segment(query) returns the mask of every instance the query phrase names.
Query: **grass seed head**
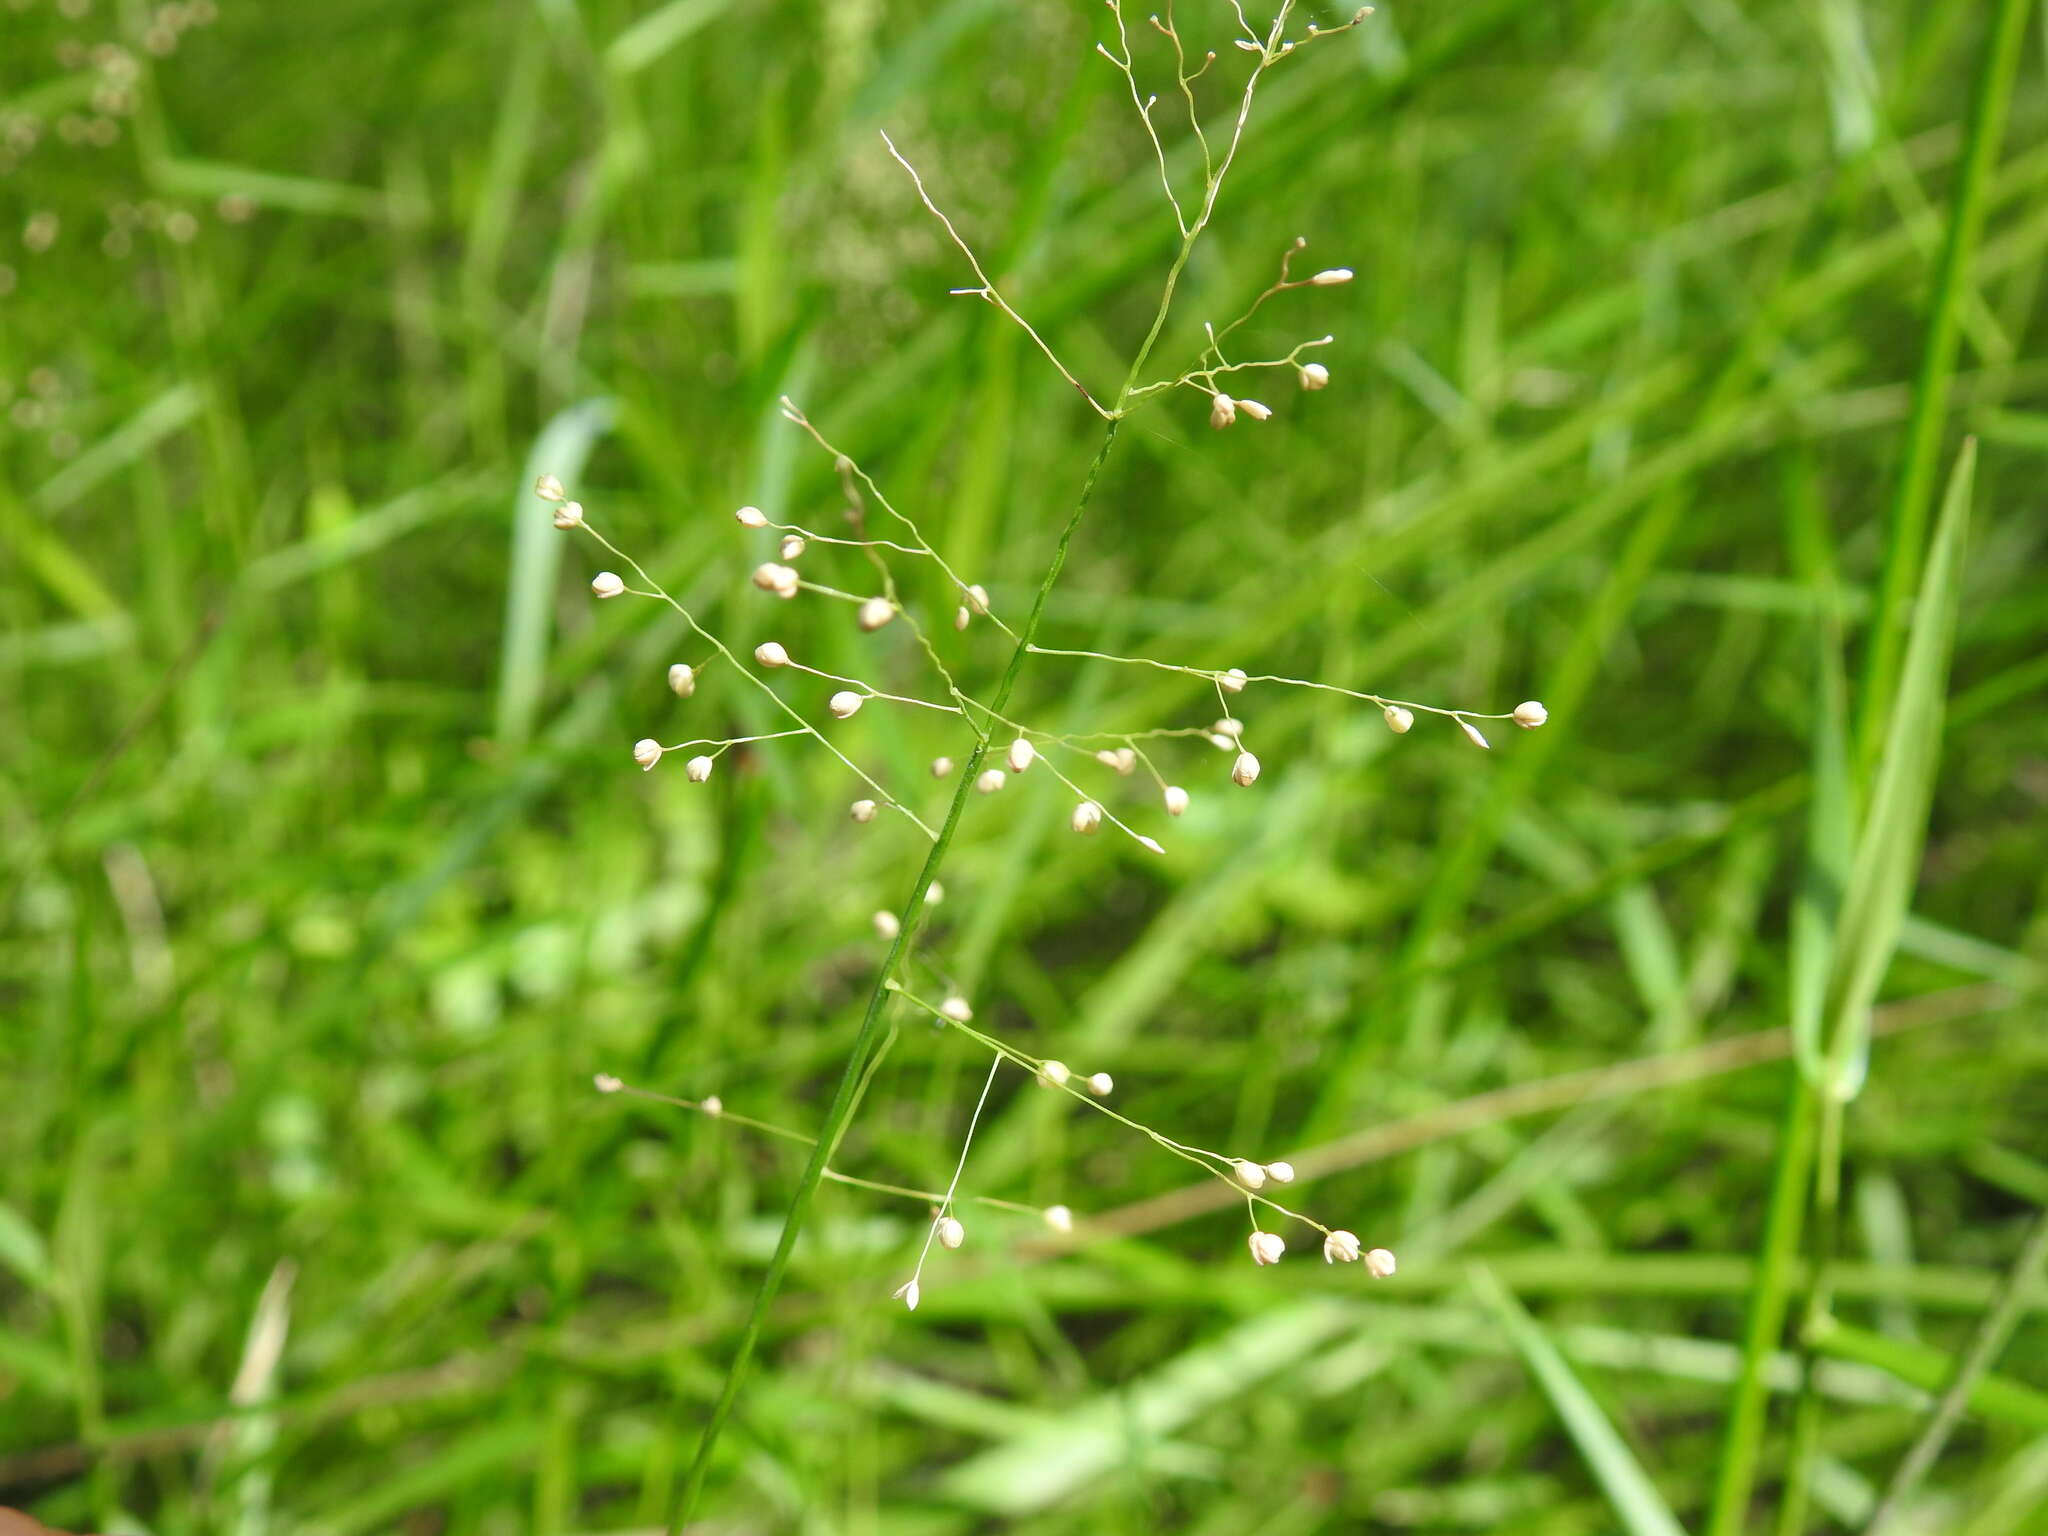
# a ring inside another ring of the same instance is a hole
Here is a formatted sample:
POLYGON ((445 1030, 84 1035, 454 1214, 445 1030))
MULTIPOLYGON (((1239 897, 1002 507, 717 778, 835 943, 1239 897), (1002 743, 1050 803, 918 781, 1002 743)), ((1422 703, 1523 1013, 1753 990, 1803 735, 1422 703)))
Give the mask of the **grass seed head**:
POLYGON ((803 554, 807 546, 806 541, 802 536, 793 533, 787 535, 782 539, 779 549, 781 559, 786 562, 795 560, 803 554))
POLYGON ((828 702, 829 711, 838 719, 848 719, 859 711, 864 701, 863 696, 850 690, 842 690, 832 695, 828 702))
POLYGON ((712 773, 715 763, 712 757, 700 754, 689 759, 685 766, 686 777, 693 783, 702 783, 708 780, 712 773))
POLYGON ((1299 386, 1305 391, 1318 391, 1328 386, 1330 374, 1326 366, 1320 363, 1312 362, 1299 367, 1299 386))
POLYGON ((765 668, 773 669, 787 666, 791 660, 784 645, 774 641, 765 641, 755 647, 754 655, 758 664, 765 668))
POLYGON ((858 626, 864 631, 872 632, 885 626, 892 621, 896 609, 887 599, 879 596, 870 598, 861 603, 857 613, 858 626))
POLYGON ((879 808, 877 802, 871 799, 859 799, 851 803, 849 811, 852 820, 858 823, 868 823, 874 821, 879 808))
POLYGON ((1265 1165, 1265 1172, 1272 1182, 1283 1185, 1291 1184, 1296 1179, 1296 1171, 1292 1164, 1283 1160, 1271 1162, 1265 1165))
POLYGON ((1383 716, 1390 730, 1397 734, 1404 734, 1411 730, 1414 723, 1414 717, 1411 711, 1399 705, 1387 705, 1383 711, 1383 716))
POLYGON ((715 1094, 706 1096, 698 1105, 701 1112, 712 1118, 719 1118, 724 1114, 724 1108, 721 1098, 715 1094))
POLYGON ((1235 402, 1237 410, 1256 422, 1264 422, 1270 419, 1272 412, 1270 408, 1255 400, 1249 399, 1240 399, 1235 402))
POLYGON ((1045 1060, 1039 1067, 1036 1079, 1040 1085, 1050 1088, 1064 1088, 1071 1079, 1071 1071, 1063 1062, 1056 1060, 1045 1060))
POLYGON ((918 1306, 921 1293, 918 1281, 913 1279, 896 1289, 891 1295, 902 1300, 908 1310, 914 1312, 918 1306))
POLYGON ((983 771, 976 779, 976 790, 985 795, 993 794, 1003 789, 1008 777, 1002 769, 990 768, 983 771))
POLYGON ((949 1215, 940 1218, 937 1224, 937 1237, 942 1246, 950 1250, 956 1250, 961 1247, 965 1239, 964 1225, 955 1217, 949 1215))
POLYGON ((624 1086, 621 1080, 616 1076, 606 1073, 597 1073, 592 1080, 596 1089, 599 1093, 611 1094, 619 1092, 624 1086))
POLYGON ((557 529, 570 530, 583 525, 584 519, 584 509, 578 501, 564 501, 556 505, 553 515, 553 524, 557 529))
POLYGON ((758 529, 767 526, 769 520, 759 508, 749 505, 737 509, 734 514, 735 520, 744 527, 758 529))
POLYGON ((694 669, 686 663, 679 662, 669 667, 667 675, 668 685, 673 693, 682 698, 689 698, 695 692, 696 680, 694 669))
POLYGON ((1249 679, 1247 673, 1241 668, 1232 667, 1221 674, 1215 679, 1224 692, 1234 694, 1242 691, 1249 679))
POLYGON ((609 571, 601 571, 592 578, 591 589, 597 598, 602 599, 614 598, 624 592, 625 584, 617 574, 609 571))
POLYGON ((933 760, 930 766, 931 776, 936 779, 943 779, 950 774, 954 766, 953 760, 949 757, 941 755, 933 760))
POLYGON ((1457 722, 1466 737, 1476 746, 1482 749, 1490 749, 1490 745, 1485 736, 1469 721, 1459 718, 1457 722))
POLYGON ((1176 785, 1169 785, 1163 791, 1162 796, 1165 808, 1169 815, 1176 817, 1183 816, 1190 802, 1190 797, 1185 789, 1176 785))
POLYGON ((537 478, 534 490, 536 496, 545 501, 558 503, 564 500, 566 494, 563 484, 558 477, 552 474, 543 474, 537 478))
POLYGON ((1062 1204, 1045 1208, 1042 1215, 1048 1227, 1059 1233, 1068 1233, 1073 1230, 1074 1216, 1070 1208, 1062 1204))
POLYGON ((1037 758, 1036 750, 1030 741, 1020 737, 1012 742, 1008 749, 1006 759, 1012 773, 1023 774, 1037 758))
POLYGON ((1213 430, 1221 430, 1231 426, 1236 420, 1236 402, 1226 394, 1219 392, 1213 397, 1209 423, 1213 430))
POLYGON ((1356 1262, 1361 1256, 1360 1242, 1356 1235, 1347 1230, 1339 1229, 1327 1233, 1323 1245, 1323 1253, 1326 1263, 1339 1262, 1356 1262))
POLYGON ((1375 1278, 1383 1279, 1391 1277, 1396 1273, 1397 1265, 1395 1255, 1390 1251, 1383 1248, 1376 1248, 1366 1252, 1365 1261, 1369 1273, 1375 1278))
POLYGON ((878 909, 872 916, 871 922, 878 936, 884 941, 893 942, 900 933, 900 920, 895 913, 885 909, 878 909))
POLYGON ((1278 1234, 1262 1231, 1255 1231, 1249 1236, 1248 1243, 1255 1264, 1262 1266, 1277 1264, 1285 1253, 1285 1242, 1278 1234))
POLYGON ((939 1006, 939 1012, 947 1018, 959 1023, 968 1023, 973 1017, 973 1010, 965 999, 956 994, 945 998, 939 1006))
POLYGON ((1244 1188, 1251 1191, 1256 1191, 1264 1187, 1267 1181, 1267 1173, 1264 1167, 1256 1163, 1245 1160, 1239 1160, 1233 1163, 1232 1170, 1233 1177, 1244 1188))
POLYGON ((1261 771, 1260 760, 1251 752, 1240 752, 1234 762, 1231 774, 1233 782, 1242 787, 1249 787, 1257 781, 1261 771))
POLYGON ((928 906, 936 907, 944 901, 945 889, 942 883, 935 879, 930 884, 927 890, 926 902, 928 906))
POLYGON ((1326 287, 1347 284, 1353 280, 1354 274, 1351 269, 1341 268, 1332 268, 1317 272, 1309 280, 1313 285, 1326 287))
POLYGON ((1107 1098, 1114 1091, 1114 1079, 1108 1072, 1095 1072, 1087 1078, 1086 1085, 1090 1093, 1099 1098, 1107 1098))
POLYGON ((966 589, 967 603, 974 613, 985 615, 989 612, 989 594, 983 585, 977 583, 968 585, 966 589))
POLYGON ((1070 824, 1075 832, 1084 835, 1091 835, 1099 829, 1103 819, 1103 809, 1097 802, 1083 800, 1074 807, 1070 820, 1070 824))
POLYGON ((651 770, 660 760, 663 750, 659 742, 651 738, 645 738, 636 742, 632 751, 633 759, 644 771, 651 770))
POLYGON ((1548 718, 1545 706, 1540 701, 1530 700, 1517 705, 1511 716, 1517 725, 1525 729, 1536 729, 1545 724, 1548 718))

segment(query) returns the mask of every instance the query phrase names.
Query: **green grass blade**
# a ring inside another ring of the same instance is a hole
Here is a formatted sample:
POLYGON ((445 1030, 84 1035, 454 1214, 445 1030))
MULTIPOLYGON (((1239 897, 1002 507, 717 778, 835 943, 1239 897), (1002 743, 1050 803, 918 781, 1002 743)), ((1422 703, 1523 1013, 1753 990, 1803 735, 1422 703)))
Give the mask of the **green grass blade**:
POLYGON ((615 417, 614 401, 599 397, 577 403, 553 417, 536 439, 513 497, 511 567, 507 587, 495 717, 495 733, 501 746, 514 750, 530 739, 539 709, 548 658, 553 598, 562 540, 532 488, 539 474, 552 473, 573 485, 597 439, 610 429, 615 417))
POLYGON ((1492 1310, 1573 1439, 1629 1536, 1684 1536, 1684 1530, 1637 1459, 1543 1329, 1489 1269, 1475 1265, 1470 1276, 1480 1299, 1492 1310))

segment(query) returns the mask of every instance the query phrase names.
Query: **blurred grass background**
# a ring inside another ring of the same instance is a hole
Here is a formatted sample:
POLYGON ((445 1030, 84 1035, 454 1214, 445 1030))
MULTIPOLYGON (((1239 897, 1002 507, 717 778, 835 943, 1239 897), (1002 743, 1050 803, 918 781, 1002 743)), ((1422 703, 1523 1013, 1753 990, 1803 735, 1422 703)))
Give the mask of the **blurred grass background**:
MULTIPOLYGON (((968 279, 874 136, 888 127, 1036 324, 1086 378, 1120 378, 1174 236, 1093 5, 699 0, 271 6, 3 0, 0 49, 0 1499, 86 1530, 556 1533, 656 1525, 709 1405, 801 1159, 785 1145, 588 1089, 595 1070, 802 1129, 816 1124, 877 958, 867 914, 901 899, 921 850, 886 822, 853 829, 837 764, 779 743, 697 785, 631 768, 630 742, 763 727, 756 701, 712 680, 679 705, 662 672, 693 649, 653 605, 589 602, 587 550, 558 542, 528 487, 544 468, 735 645, 774 635, 820 666, 921 688, 906 638, 751 590, 740 501, 819 526, 838 512, 831 466, 773 411, 789 392, 1009 611, 1025 603, 1092 448, 1093 423, 1013 328, 945 290, 968 279)), ((1043 774, 970 809, 924 954, 1022 1049, 1115 1073, 1121 1107, 1176 1136, 1323 1168, 1301 1203, 1403 1256, 1399 1278, 1245 1260, 1241 1218, 1180 1194, 1185 1169, 1112 1126, 999 1084, 968 1186, 1081 1213, 1095 1240, 1055 1253, 1028 1220, 979 1215, 912 1318, 885 1301, 921 1231, 918 1208, 828 1186, 713 1479, 712 1529, 864 1532, 1657 1529, 1593 1451, 1587 1408, 1688 1528, 1704 1529, 1733 1383, 1746 1360, 1769 1390, 1754 1529, 1795 1473, 1809 1530, 1861 1527, 2048 1203, 2048 1040, 2041 1031, 2048 501, 2048 100, 2039 14, 2029 21, 1970 282, 1938 466, 1979 438, 1964 592, 1931 826, 1864 1090, 1847 1112, 1836 1322, 1799 1436, 1796 1333, 1743 1348, 1789 1086, 1793 903, 1806 853, 1817 634, 1838 605, 1852 674, 1867 645, 1912 391, 1993 5, 1626 0, 1396 4, 1274 74, 1162 357, 1262 288, 1288 239, 1360 280, 1266 306, 1262 344, 1333 332, 1331 388, 1218 437, 1179 401, 1125 432, 1048 619, 1048 643, 1305 676, 1486 711, 1543 697, 1553 722, 1479 754, 1445 727, 1392 738, 1370 708, 1254 690, 1243 699, 1267 773, 1247 794, 1208 755, 1181 759, 1196 803, 1161 859, 1070 834, 1043 774)), ((2021 1277, 2016 1330, 1911 1507, 1912 1530, 2048 1530, 2048 1289, 2021 1277)), ((961 1042, 906 1023, 838 1163, 869 1178, 942 1186, 979 1073, 961 1042)), ((1030 719, 1069 731, 1207 719, 1192 681, 1042 659, 1019 695, 1030 719)), ((873 708, 837 734, 901 786, 958 737, 873 708)), ((958 649, 972 687, 1004 658, 970 634, 958 649)), ((1185 5, 1182 25, 1227 49, 1223 15, 1185 5)))

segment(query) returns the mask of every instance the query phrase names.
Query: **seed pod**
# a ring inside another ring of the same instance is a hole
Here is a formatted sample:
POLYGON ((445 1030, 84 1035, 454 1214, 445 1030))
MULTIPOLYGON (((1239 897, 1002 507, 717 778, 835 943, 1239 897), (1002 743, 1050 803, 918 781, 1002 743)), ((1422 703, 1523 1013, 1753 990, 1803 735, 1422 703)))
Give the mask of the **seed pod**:
POLYGON ((953 760, 949 757, 941 755, 933 760, 930 767, 930 774, 936 779, 942 779, 948 776, 952 770, 954 765, 953 760))
POLYGON ((784 646, 777 642, 767 641, 756 646, 754 653, 757 663, 763 667, 773 669, 788 665, 791 659, 784 646))
POLYGON ((1047 1225, 1056 1232, 1067 1233, 1072 1231, 1074 1222, 1073 1212, 1066 1205, 1055 1205, 1045 1208, 1042 1214, 1047 1225))
POLYGON ((1405 734, 1412 728, 1414 721, 1413 713, 1400 705, 1387 705, 1383 711, 1384 718, 1389 728, 1396 734, 1405 734))
POLYGON ((734 514, 735 519, 743 526, 757 529, 768 526, 768 520, 765 514, 756 507, 749 505, 740 507, 734 514))
POLYGON ((947 996, 939 1006, 939 1012, 947 1018, 959 1023, 966 1023, 972 1020, 973 1014, 972 1008, 965 999, 956 994, 947 996))
POLYGON ((984 615, 989 612, 989 596, 984 586, 975 582, 965 589, 969 607, 974 613, 984 615))
POLYGON ((832 695, 828 702, 828 708, 835 717, 843 720, 849 718, 859 711, 864 701, 863 696, 850 690, 843 690, 832 695))
POLYGON ((1205 734, 1205 740, 1217 750, 1227 752, 1235 752, 1239 746, 1232 738, 1214 732, 1205 734))
POLYGON ((1300 387, 1305 391, 1316 391, 1325 388, 1329 381, 1329 371, 1323 364, 1311 362, 1300 367, 1299 372, 1300 387))
POLYGON ((1137 753, 1134 748, 1127 746, 1114 750, 1112 765, 1120 775, 1128 777, 1134 772, 1138 761, 1137 753))
POLYGON ((874 821, 879 808, 877 802, 871 799, 859 799, 851 803, 849 814, 856 823, 868 823, 874 821))
POLYGON ((939 1219, 937 1226, 937 1237, 942 1246, 950 1250, 956 1250, 962 1246, 965 1238, 964 1226, 958 1219, 949 1215, 939 1219))
POLYGON ((1163 855, 1165 851, 1164 847, 1154 838, 1144 835, 1137 835, 1135 839, 1141 847, 1155 854, 1163 855))
POLYGON ((624 581, 615 573, 608 571, 601 571, 593 577, 590 585, 593 592, 599 599, 610 599, 622 594, 625 589, 624 581))
POLYGON ((1022 774, 1029 768, 1037 756, 1035 748, 1029 740, 1019 737, 1011 743, 1007 752, 1007 762, 1012 773, 1022 774))
POLYGON ((895 614, 895 608, 886 598, 872 597, 862 602, 857 612, 857 620, 861 630, 871 632, 877 630, 891 622, 895 614))
POLYGON ((945 888, 939 880, 933 880, 927 889, 926 904, 930 907, 935 907, 943 902, 945 894, 945 888))
POLYGON ((1163 800, 1167 814, 1177 817, 1182 816, 1188 807, 1190 798, 1186 789, 1176 785, 1170 785, 1163 790, 1163 800))
POLYGON ((1512 717, 1517 725, 1525 729, 1533 729, 1541 727, 1547 720, 1547 710, 1540 701, 1530 700, 1519 704, 1513 712, 1512 717))
POLYGON ((713 771, 715 760, 708 755, 699 755, 688 760, 685 767, 686 776, 691 782, 700 783, 707 781, 713 771))
POLYGON ((668 670, 667 678, 669 687, 679 697, 688 698, 694 693, 696 682, 694 670, 687 663, 675 663, 668 670))
POLYGON ((1102 806, 1094 802, 1083 800, 1076 805, 1070 817, 1070 824, 1075 832, 1085 835, 1094 834, 1100 826, 1103 818, 1102 806))
POLYGON ((1308 280, 1315 286, 1336 286, 1348 283, 1353 280, 1354 274, 1351 269, 1339 268, 1320 270, 1308 280))
POLYGON ((779 591, 784 584, 792 582, 796 579, 796 573, 788 566, 775 562, 765 562, 754 569, 751 579, 757 587, 767 591, 779 591))
POLYGON ((1339 1262, 1356 1262, 1361 1256, 1360 1245, 1357 1236, 1347 1230, 1338 1229, 1327 1234, 1324 1241, 1323 1252, 1326 1263, 1339 1262))
POLYGON ((1290 1184, 1295 1180, 1296 1172, 1292 1164, 1285 1161, 1274 1161, 1265 1165, 1265 1172, 1272 1182, 1283 1185, 1290 1184))
POLYGON ((1099 1098, 1107 1098, 1114 1090, 1114 1081, 1110 1073, 1097 1071, 1086 1080, 1086 1085, 1090 1093, 1099 1098))
POLYGON ((1119 761, 1117 753, 1111 749, 1101 749, 1096 752, 1095 757, 1098 762, 1105 766, 1115 769, 1119 761))
POLYGON ((584 510, 580 502, 566 501, 557 505, 553 514, 553 524, 557 529, 568 530, 581 526, 584 521, 584 510))
POLYGON ((871 922, 879 938, 886 942, 892 942, 900 933, 900 921, 896 913, 883 909, 879 909, 872 915, 871 922))
POLYGON ((1040 1064, 1036 1081, 1042 1086, 1053 1088, 1061 1088, 1067 1085, 1071 1077, 1071 1071, 1064 1063, 1057 1060, 1047 1060, 1040 1064))
POLYGON ((534 490, 536 497, 549 502, 561 502, 566 495, 562 482, 554 474, 542 474, 536 481, 534 490))
POLYGON ((1221 688, 1228 693, 1241 692, 1248 681, 1247 673, 1242 668, 1231 668, 1218 676, 1216 680, 1221 688))
POLYGON ((957 607, 953 625, 957 630, 964 631, 968 626, 971 616, 968 608, 964 605, 957 607))
POLYGON ((660 760, 663 750, 659 742, 647 737, 635 743, 632 754, 635 762, 644 770, 651 770, 660 760))
POLYGON ((1004 787, 1007 777, 1002 769, 990 768, 983 771, 976 779, 976 790, 985 795, 994 794, 1004 787))
POLYGON ((1237 410, 1256 422, 1264 422, 1271 418, 1272 413, 1269 407, 1255 400, 1247 399, 1240 399, 1235 402, 1237 410))
POLYGON ((1373 1277, 1382 1279, 1391 1277, 1396 1273, 1397 1265, 1395 1256, 1391 1251, 1381 1248, 1374 1248, 1365 1255, 1365 1261, 1368 1271, 1373 1277))
POLYGON ((786 562, 795 560, 802 555, 807 546, 806 541, 802 536, 793 533, 785 536, 780 545, 780 555, 782 560, 786 562))
POLYGON ((1242 787, 1250 787, 1259 778, 1261 765, 1257 757, 1249 752, 1240 752, 1235 760, 1231 775, 1233 782, 1242 787))
POLYGON ((1221 430, 1233 424, 1236 419, 1236 404, 1228 395, 1219 392, 1213 397, 1209 423, 1213 429, 1221 430))
POLYGON ((1484 735, 1472 723, 1460 717, 1457 722, 1465 735, 1473 744, 1483 749, 1488 749, 1490 745, 1484 735))
POLYGON ((1274 1233, 1259 1231, 1250 1234, 1248 1244, 1255 1264, 1262 1266, 1277 1264, 1285 1253, 1285 1241, 1274 1233))
POLYGON ((908 1310, 914 1312, 917 1308, 921 1293, 918 1281, 914 1279, 907 1282, 892 1293, 894 1297, 902 1300, 908 1310))
POLYGON ((1237 1182, 1247 1190, 1256 1191, 1264 1187, 1267 1180, 1266 1170, 1260 1165, 1249 1161, 1239 1160, 1232 1164, 1232 1173, 1237 1182))
POLYGON ((716 1095, 709 1095, 699 1102, 699 1109, 709 1117, 718 1118, 723 1115, 723 1107, 722 1100, 716 1095))
POLYGON ((616 1093, 624 1087, 623 1082, 614 1075, 603 1073, 597 1073, 592 1080, 597 1091, 608 1094, 616 1093))
POLYGON ((1213 733, 1229 737, 1234 740, 1240 737, 1244 728, 1243 722, 1231 717, 1226 717, 1215 721, 1210 729, 1213 733))

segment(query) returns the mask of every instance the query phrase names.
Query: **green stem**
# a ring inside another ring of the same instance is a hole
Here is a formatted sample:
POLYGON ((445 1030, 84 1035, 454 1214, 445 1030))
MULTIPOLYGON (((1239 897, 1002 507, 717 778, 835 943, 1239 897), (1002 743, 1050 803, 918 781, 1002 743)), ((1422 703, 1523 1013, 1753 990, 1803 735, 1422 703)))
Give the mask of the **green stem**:
MULTIPOLYGON (((891 994, 889 984, 911 940, 931 885, 947 853, 989 744, 985 736, 972 749, 944 822, 899 916, 899 932, 876 978, 863 1019, 810 1158, 786 1212, 781 1236, 758 1290, 724 1385, 668 1524, 671 1536, 678 1536, 697 1504, 716 1445, 753 1361, 761 1332, 818 1188, 850 1120, 891 994)), ((995 713, 1006 708, 1054 587, 1117 433, 1118 421, 1112 417, 1087 472, 1079 497, 1060 537, 992 704, 995 713)))
POLYGON ((1885 731, 1888 702, 1895 692, 1903 642, 1904 616, 1919 575, 1958 350, 1960 313, 1985 213, 1986 195, 2010 103, 2029 6, 2025 0, 2000 0, 1974 84, 1968 136, 1937 270, 1914 390, 1904 456, 1889 512, 1885 556, 1862 687, 1857 759, 1866 775, 1872 770, 1885 731))

